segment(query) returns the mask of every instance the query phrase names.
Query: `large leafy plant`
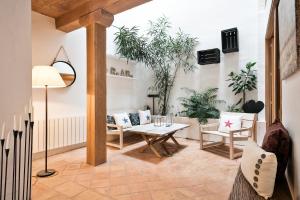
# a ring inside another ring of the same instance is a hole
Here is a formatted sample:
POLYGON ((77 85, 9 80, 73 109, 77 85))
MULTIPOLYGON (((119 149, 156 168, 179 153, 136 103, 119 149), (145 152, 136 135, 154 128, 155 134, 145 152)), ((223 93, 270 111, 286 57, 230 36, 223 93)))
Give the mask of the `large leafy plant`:
POLYGON ((235 95, 242 94, 242 96, 241 98, 235 106, 241 102, 243 103, 243 106, 245 104, 246 100, 246 92, 256 89, 257 81, 256 71, 254 68, 254 67, 256 64, 256 62, 249 62, 246 64, 246 68, 241 70, 239 74, 232 72, 228 75, 229 77, 228 81, 231 83, 227 86, 230 87, 232 87, 232 91, 233 91, 235 95))
POLYGON ((182 112, 182 114, 191 118, 197 118, 200 123, 207 123, 207 119, 210 118, 219 118, 220 114, 220 112, 217 108, 218 103, 219 104, 224 103, 224 101, 222 100, 218 100, 217 95, 218 88, 210 88, 202 92, 199 92, 185 88, 186 91, 190 94, 192 94, 188 97, 184 97, 180 98, 181 102, 181 106, 182 105, 184 109, 182 112))
POLYGON ((150 26, 145 35, 139 34, 139 28, 135 26, 131 28, 128 28, 124 26, 119 28, 115 35, 116 53, 129 60, 137 61, 143 63, 153 71, 154 75, 154 83, 151 87, 159 94, 159 102, 160 114, 165 115, 168 111, 170 94, 175 82, 176 76, 180 68, 187 72, 193 71, 195 67, 194 62, 195 61, 194 50, 198 42, 196 38, 184 33, 179 29, 175 35, 171 36, 168 32, 171 27, 171 25, 166 17, 160 17, 156 22, 150 21, 150 26))

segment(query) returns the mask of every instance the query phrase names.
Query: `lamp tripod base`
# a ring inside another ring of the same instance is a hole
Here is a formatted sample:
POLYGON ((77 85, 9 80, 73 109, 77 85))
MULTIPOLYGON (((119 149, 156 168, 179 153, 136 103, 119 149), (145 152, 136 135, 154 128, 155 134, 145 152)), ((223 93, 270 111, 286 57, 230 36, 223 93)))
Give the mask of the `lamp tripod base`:
POLYGON ((48 169, 47 171, 45 170, 40 171, 37 173, 37 177, 47 177, 52 175, 56 173, 57 172, 53 169, 48 169))

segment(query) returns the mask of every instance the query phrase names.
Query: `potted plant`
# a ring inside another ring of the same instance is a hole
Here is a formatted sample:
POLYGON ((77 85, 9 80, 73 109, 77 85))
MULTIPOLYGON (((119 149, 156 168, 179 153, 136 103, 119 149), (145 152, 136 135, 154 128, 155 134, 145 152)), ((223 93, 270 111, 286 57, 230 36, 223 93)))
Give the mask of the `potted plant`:
POLYGON ((256 64, 256 62, 248 62, 246 65, 245 69, 241 69, 240 73, 231 72, 228 76, 229 76, 228 81, 231 83, 227 86, 232 88, 232 90, 236 96, 237 95, 242 94, 242 95, 241 99, 237 103, 232 106, 229 106, 230 109, 235 110, 242 110, 240 109, 241 105, 239 108, 237 107, 241 102, 243 106, 244 105, 246 101, 246 93, 252 91, 256 89, 257 82, 256 69, 255 71, 254 67, 256 64))
POLYGON ((184 97, 180 98, 181 102, 182 107, 183 106, 184 110, 180 113, 191 118, 197 118, 200 123, 207 123, 209 118, 215 118, 213 119, 219 118, 221 112, 217 109, 217 105, 226 102, 222 100, 218 100, 217 95, 218 88, 209 88, 206 90, 202 92, 197 92, 197 91, 184 88, 187 92, 191 94, 189 97, 184 97))
POLYGON ((161 115, 166 115, 169 107, 168 105, 171 91, 173 87, 178 72, 180 68, 184 70, 184 72, 190 72, 194 70, 196 66, 194 64, 195 61, 194 50, 197 44, 197 39, 185 33, 180 30, 173 36, 168 33, 171 25, 166 17, 160 17, 156 22, 150 21, 150 27, 144 36, 139 33, 139 29, 135 26, 131 28, 124 27, 118 28, 118 30, 115 34, 115 43, 117 47, 117 54, 129 60, 137 61, 143 63, 153 71, 154 75, 154 81, 153 88, 159 93, 159 105, 161 115))

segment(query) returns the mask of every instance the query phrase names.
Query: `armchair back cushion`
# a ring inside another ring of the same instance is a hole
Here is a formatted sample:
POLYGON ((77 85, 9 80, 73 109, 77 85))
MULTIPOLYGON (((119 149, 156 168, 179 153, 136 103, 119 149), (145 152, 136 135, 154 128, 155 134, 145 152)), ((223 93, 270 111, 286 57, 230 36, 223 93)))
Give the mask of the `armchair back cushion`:
POLYGON ((241 129, 241 121, 242 117, 241 116, 237 116, 231 115, 222 114, 220 120, 219 128, 218 131, 221 132, 228 133, 232 130, 237 130, 241 129))

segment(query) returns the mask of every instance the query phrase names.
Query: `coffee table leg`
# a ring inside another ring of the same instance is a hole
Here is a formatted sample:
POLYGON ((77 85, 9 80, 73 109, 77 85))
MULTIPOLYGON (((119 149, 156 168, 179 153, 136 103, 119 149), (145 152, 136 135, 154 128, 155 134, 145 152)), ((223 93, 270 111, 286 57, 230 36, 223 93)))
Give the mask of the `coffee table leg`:
POLYGON ((175 144, 179 147, 180 145, 174 137, 172 134, 170 137, 175 144))
POLYGON ((169 157, 171 154, 168 150, 164 143, 161 143, 161 145, 164 150, 167 154, 169 157))
POLYGON ((161 158, 161 156, 154 146, 153 146, 151 141, 147 136, 143 135, 142 136, 143 138, 146 142, 149 147, 157 157, 161 158))

